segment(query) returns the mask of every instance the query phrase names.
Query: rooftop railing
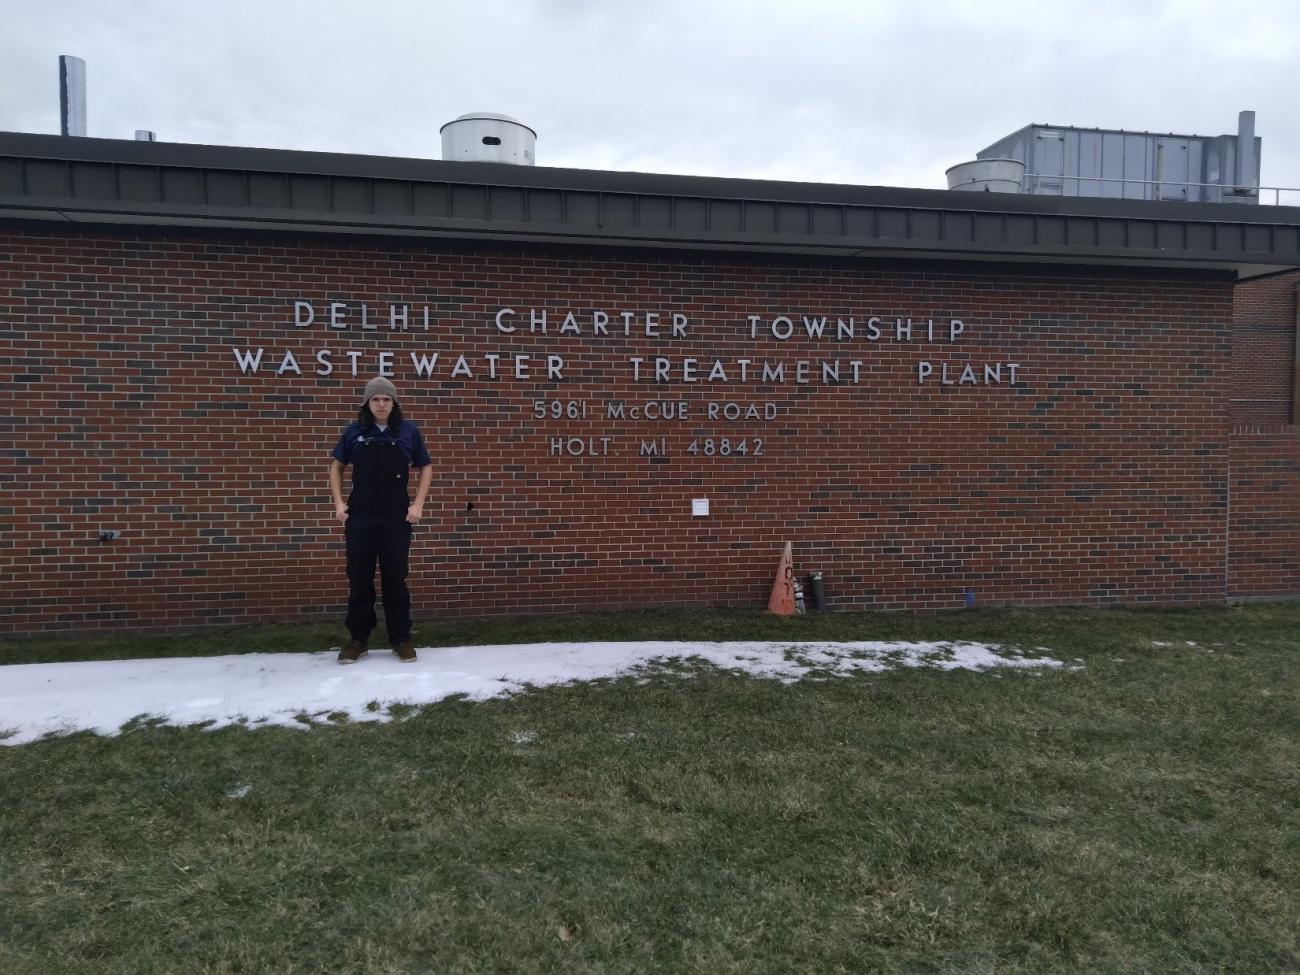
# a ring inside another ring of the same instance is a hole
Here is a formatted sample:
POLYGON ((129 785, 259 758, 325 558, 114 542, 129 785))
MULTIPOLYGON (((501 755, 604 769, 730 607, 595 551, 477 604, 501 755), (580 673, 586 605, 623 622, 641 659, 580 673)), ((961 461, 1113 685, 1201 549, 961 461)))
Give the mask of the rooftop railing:
POLYGON ((1235 187, 1223 184, 1169 180, 1160 180, 1051 174, 1025 174, 1022 180, 1022 192, 1041 195, 1085 196, 1105 198, 1203 202, 1233 202, 1249 204, 1300 206, 1300 187, 1235 187), (1106 185, 1101 186, 1102 192, 1080 193, 1080 183, 1095 183, 1114 185, 1120 192, 1105 192, 1106 185), (1144 188, 1138 192, 1123 192, 1129 185, 1144 188), (1183 189, 1182 195, 1171 195, 1165 188, 1172 190, 1183 189), (1194 194, 1187 191, 1192 188, 1206 191, 1194 194), (1146 192, 1145 187, 1158 187, 1154 192, 1146 192), (1075 192, 1064 192, 1071 187, 1075 192))

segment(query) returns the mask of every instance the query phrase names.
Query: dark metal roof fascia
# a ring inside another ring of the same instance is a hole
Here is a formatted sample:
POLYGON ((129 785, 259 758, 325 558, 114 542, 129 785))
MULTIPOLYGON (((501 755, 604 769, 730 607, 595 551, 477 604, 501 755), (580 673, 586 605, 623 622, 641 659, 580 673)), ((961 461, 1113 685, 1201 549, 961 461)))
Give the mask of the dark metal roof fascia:
POLYGON ((311 232, 471 237, 512 240, 569 239, 588 242, 869 255, 883 249, 929 255, 1125 262, 1200 262, 1226 267, 1248 264, 1300 265, 1300 208, 1048 197, 596 171, 9 133, 0 133, 0 220, 295 230, 311 232), (420 212, 415 195, 428 195, 432 203, 420 212))

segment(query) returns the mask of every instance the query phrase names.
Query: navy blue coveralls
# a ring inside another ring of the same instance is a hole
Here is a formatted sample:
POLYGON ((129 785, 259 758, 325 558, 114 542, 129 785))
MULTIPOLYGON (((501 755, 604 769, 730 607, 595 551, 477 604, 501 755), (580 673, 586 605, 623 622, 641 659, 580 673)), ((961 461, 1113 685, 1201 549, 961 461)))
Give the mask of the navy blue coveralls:
POLYGON ((386 627, 392 646, 411 639, 410 594, 406 583, 412 527, 405 519, 410 501, 407 492, 410 467, 424 467, 432 462, 416 425, 404 419, 397 431, 355 421, 344 432, 331 455, 343 465, 352 465, 352 488, 347 501, 348 515, 345 527, 349 597, 345 624, 353 639, 365 642, 376 624, 374 579, 377 561, 380 570, 386 627))

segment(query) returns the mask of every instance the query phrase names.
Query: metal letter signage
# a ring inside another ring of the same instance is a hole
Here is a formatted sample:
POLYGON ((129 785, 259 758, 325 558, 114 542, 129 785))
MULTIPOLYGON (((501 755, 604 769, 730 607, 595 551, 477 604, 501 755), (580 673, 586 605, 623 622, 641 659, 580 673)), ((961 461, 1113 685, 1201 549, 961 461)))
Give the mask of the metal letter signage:
MULTIPOLYGON (((707 358, 671 355, 673 342, 687 339, 691 324, 688 314, 677 309, 612 310, 501 306, 484 325, 505 342, 528 339, 532 351, 430 348, 409 349, 404 357, 391 350, 318 348, 314 351, 233 347, 233 365, 241 374, 300 378, 334 376, 337 369, 353 378, 376 375, 429 382, 568 382, 567 365, 561 352, 537 353, 536 342, 560 344, 574 338, 585 342, 639 338, 664 347, 663 354, 626 356, 625 379, 649 386, 691 385, 701 388, 759 386, 858 386, 865 380, 868 350, 884 344, 956 344, 968 329, 965 319, 876 315, 843 317, 817 314, 747 314, 736 324, 737 332, 757 350, 745 356, 707 358), (779 351, 793 340, 854 350, 819 358, 784 359, 779 351), (763 355, 762 346, 773 345, 775 355, 763 355)), ((641 403, 612 398, 599 405, 577 396, 533 400, 533 414, 536 419, 601 419, 614 424, 680 424, 701 419, 722 425, 771 425, 788 406, 780 401, 729 394, 700 402, 655 396, 641 403)), ((333 338, 353 331, 372 339, 430 332, 436 321, 429 304, 298 298, 292 302, 287 320, 295 331, 317 327, 333 338)), ((973 362, 963 355, 950 360, 917 359, 911 383, 949 391, 964 387, 1017 386, 1024 364, 1010 361, 973 362)), ((696 438, 686 452, 699 457, 761 457, 772 437, 715 437, 696 438)), ((619 454, 619 445, 613 436, 547 436, 547 453, 553 457, 602 458, 619 454)), ((668 449, 667 437, 639 441, 640 457, 662 458, 668 449)))

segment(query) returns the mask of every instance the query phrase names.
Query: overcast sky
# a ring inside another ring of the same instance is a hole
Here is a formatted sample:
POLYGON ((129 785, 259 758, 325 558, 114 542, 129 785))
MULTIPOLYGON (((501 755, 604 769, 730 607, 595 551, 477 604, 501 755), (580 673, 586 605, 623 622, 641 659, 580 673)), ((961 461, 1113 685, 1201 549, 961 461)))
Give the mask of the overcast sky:
POLYGON ((944 187, 944 169, 1030 122, 1210 135, 1235 133, 1240 109, 1256 111, 1264 186, 1300 187, 1300 1, 1128 2, 983 0, 979 2, 764 0, 366 0, 0 0, 0 130, 58 133, 58 56, 71 53, 87 61, 89 136, 128 139, 141 127, 168 141, 441 158, 440 125, 469 110, 511 114, 538 131, 538 165, 916 187, 944 187))

